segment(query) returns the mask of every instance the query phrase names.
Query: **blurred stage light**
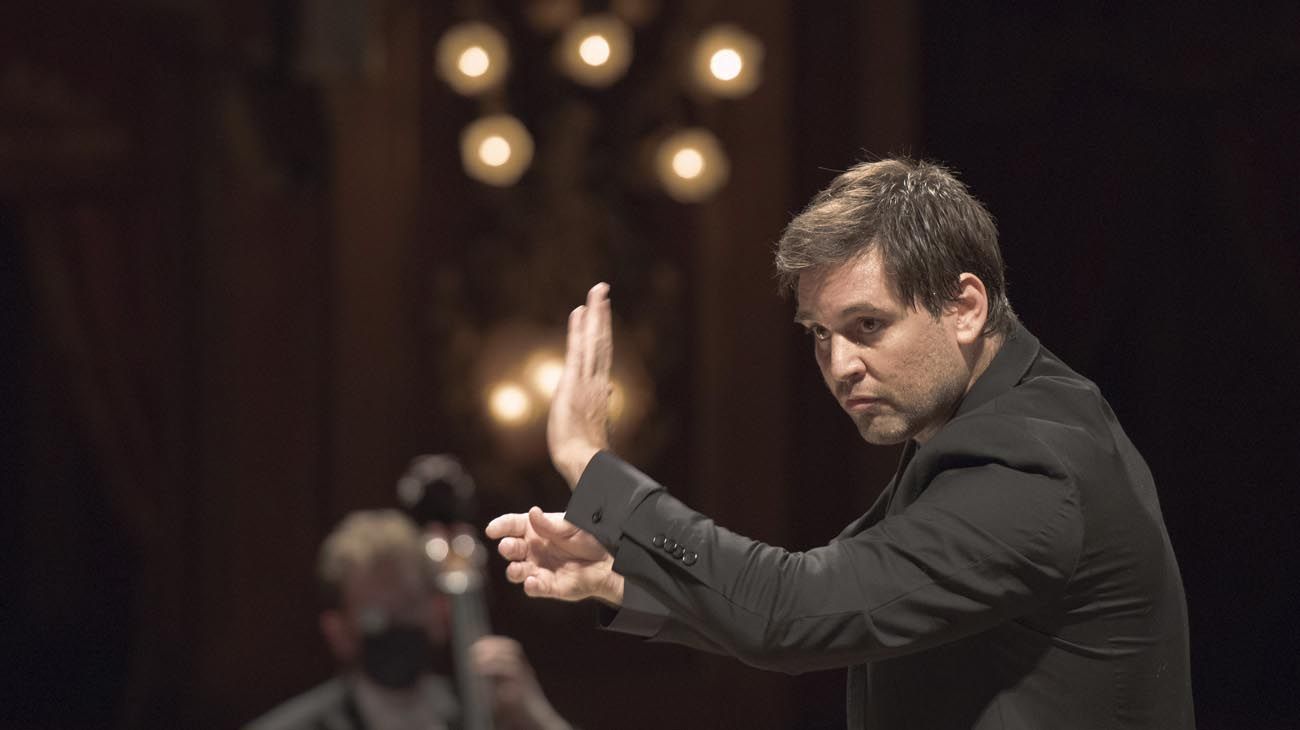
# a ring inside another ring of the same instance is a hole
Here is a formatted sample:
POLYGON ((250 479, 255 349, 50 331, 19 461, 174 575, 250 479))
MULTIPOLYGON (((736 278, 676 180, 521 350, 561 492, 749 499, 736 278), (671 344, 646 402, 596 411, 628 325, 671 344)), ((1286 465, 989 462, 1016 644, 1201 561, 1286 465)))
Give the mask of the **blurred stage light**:
POLYGON ((632 59, 632 33, 627 24, 614 15, 604 14, 584 17, 572 23, 564 33, 557 46, 557 63, 561 70, 577 82, 591 87, 605 87, 616 81, 624 75, 632 59))
POLYGON ((671 164, 673 173, 682 178, 693 179, 699 176, 703 171, 705 164, 702 154, 695 147, 683 147, 673 153, 671 164))
POLYGON ((719 97, 736 98, 749 94, 756 88, 761 80, 762 44, 757 38, 733 25, 717 25, 706 31, 696 42, 692 62, 692 73, 696 85, 708 93, 719 97))
MULTIPOLYGON (((565 348, 564 326, 558 323, 542 325, 526 320, 510 320, 485 327, 477 344, 469 389, 472 411, 465 416, 481 421, 489 433, 494 455, 504 464, 524 465, 544 463, 547 459, 546 430, 548 412, 562 371, 565 348)), ((638 340, 624 333, 623 337, 616 336, 615 350, 618 354, 611 368, 609 412, 614 449, 620 453, 635 453, 648 443, 640 440, 641 430, 655 410, 654 389, 640 354, 638 340)), ((626 329, 615 323, 615 333, 626 329)))
POLYGON ((710 131, 700 128, 691 128, 675 133, 664 140, 658 147, 655 158, 655 165, 657 176, 669 196, 680 202, 698 202, 710 196, 725 184, 729 176, 729 162, 717 138, 710 131))
POLYGON ((720 81, 728 82, 736 79, 744 68, 743 60, 739 53, 732 48, 722 48, 710 56, 710 71, 712 76, 720 81))
POLYGON ((481 118, 470 124, 461 134, 461 149, 462 163, 468 176, 488 184, 501 187, 513 186, 527 169, 533 157, 533 142, 531 136, 521 122, 513 116, 502 114, 481 118))
POLYGON ((450 546, 448 542, 444 537, 439 536, 435 536, 426 541, 425 550, 429 558, 435 562, 440 563, 447 558, 450 552, 450 546))
POLYGON ((593 34, 583 39, 579 46, 579 55, 584 63, 591 66, 599 66, 607 62, 610 57, 610 45, 603 35, 593 34))
POLYGON ((454 91, 464 95, 476 95, 496 87, 504 81, 509 65, 508 45, 503 35, 493 27, 480 22, 468 22, 454 26, 444 33, 438 44, 436 52, 436 70, 454 91))
POLYGON ((548 400, 553 397, 563 373, 563 358, 549 351, 543 351, 535 354, 530 358, 525 368, 526 377, 537 393, 548 400))
POLYGON ((490 56, 481 46, 475 45, 465 50, 457 59, 457 68, 463 75, 474 78, 482 77, 491 67, 490 56))
POLYGON ((627 409, 627 391, 619 381, 615 380, 611 382, 611 388, 609 400, 609 414, 610 420, 616 423, 620 422, 622 417, 627 409))
POLYGON ((527 421, 531 415, 533 410, 531 399, 526 391, 518 385, 512 382, 504 382, 494 386, 488 393, 488 406, 489 412, 493 419, 500 424, 507 425, 518 425, 527 421))

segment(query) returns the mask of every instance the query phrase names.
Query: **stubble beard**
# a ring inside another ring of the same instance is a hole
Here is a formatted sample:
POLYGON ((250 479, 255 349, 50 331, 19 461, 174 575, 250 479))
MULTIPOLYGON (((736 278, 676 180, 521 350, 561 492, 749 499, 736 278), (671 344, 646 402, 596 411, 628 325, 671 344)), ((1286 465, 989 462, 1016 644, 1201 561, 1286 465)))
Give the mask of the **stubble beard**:
POLYGON ((886 446, 900 443, 911 437, 909 426, 907 419, 889 404, 882 401, 880 406, 889 408, 889 412, 883 413, 865 413, 849 414, 854 421, 863 440, 872 445, 886 446))
MULTIPOLYGON (((932 435, 931 430, 936 431, 935 425, 945 423, 947 418, 935 413, 924 416, 895 412, 887 414, 855 414, 854 419, 861 436, 866 442, 873 445, 884 446, 900 444, 924 434, 927 438, 932 435)), ((951 413, 946 409, 940 412, 951 413)))
POLYGON ((870 444, 885 446, 902 443, 919 435, 927 439, 932 436, 952 417, 967 388, 959 371, 955 370, 936 378, 932 386, 919 388, 916 393, 898 393, 893 397, 879 401, 881 412, 873 413, 850 413, 863 440, 870 444), (899 406, 900 402, 908 405, 899 406))

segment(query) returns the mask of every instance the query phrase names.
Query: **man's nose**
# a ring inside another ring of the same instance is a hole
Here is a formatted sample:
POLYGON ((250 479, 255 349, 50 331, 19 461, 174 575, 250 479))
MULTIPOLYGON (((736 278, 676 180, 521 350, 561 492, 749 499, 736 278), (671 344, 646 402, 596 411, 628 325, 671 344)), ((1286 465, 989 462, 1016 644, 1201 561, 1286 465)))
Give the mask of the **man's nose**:
POLYGON ((842 381, 854 382, 861 378, 865 372, 865 364, 860 356, 857 346, 841 335, 832 334, 829 343, 829 357, 830 373, 835 380, 842 381))

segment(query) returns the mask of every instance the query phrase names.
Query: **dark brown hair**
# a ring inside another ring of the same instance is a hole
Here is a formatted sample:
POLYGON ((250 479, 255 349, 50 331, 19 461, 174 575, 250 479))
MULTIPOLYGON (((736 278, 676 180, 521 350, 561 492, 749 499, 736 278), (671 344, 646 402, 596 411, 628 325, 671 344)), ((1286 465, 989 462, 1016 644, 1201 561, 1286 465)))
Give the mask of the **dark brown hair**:
POLYGON ((988 318, 983 332, 1009 334, 1017 319, 1008 300, 996 227, 989 213, 948 168, 936 164, 901 158, 859 163, 833 180, 786 228, 776 249, 775 264, 783 290, 796 291, 800 275, 808 271, 842 264, 878 246, 887 275, 899 299, 924 309, 936 318, 959 294, 959 275, 967 271, 982 280, 988 295, 988 318))

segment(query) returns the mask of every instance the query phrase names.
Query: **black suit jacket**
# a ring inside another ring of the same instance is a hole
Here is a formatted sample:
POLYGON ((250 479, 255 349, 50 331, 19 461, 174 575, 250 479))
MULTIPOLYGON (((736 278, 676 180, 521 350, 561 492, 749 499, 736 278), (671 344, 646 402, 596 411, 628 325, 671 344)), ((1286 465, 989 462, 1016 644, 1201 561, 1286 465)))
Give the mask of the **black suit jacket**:
POLYGON ((598 454, 582 475, 568 508, 568 519, 595 535, 616 555, 614 569, 626 578, 625 603, 608 627, 732 655, 753 665, 787 672, 848 667, 848 712, 850 728, 993 729, 1189 728, 1193 726, 1185 598, 1149 470, 1094 384, 1071 370, 1019 327, 965 397, 953 419, 924 446, 908 445, 898 474, 871 509, 826 546, 801 553, 765 545, 725 530, 672 497, 659 485, 608 453, 598 454))

